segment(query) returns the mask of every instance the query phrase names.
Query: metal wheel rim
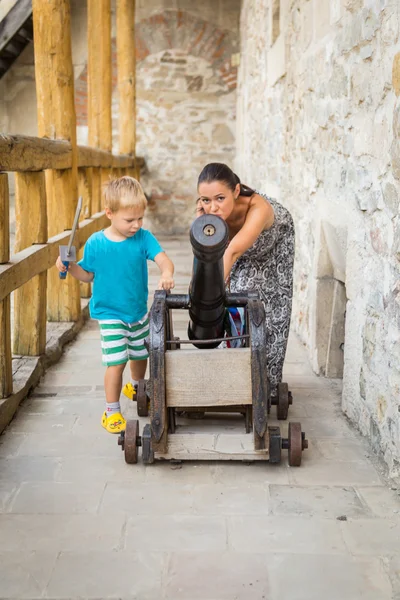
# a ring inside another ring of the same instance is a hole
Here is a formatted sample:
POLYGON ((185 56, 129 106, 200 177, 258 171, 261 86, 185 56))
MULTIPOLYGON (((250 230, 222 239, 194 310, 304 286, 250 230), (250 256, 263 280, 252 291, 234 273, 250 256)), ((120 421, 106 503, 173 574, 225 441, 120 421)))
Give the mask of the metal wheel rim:
POLYGON ((139 434, 139 422, 136 420, 128 420, 126 424, 125 434, 124 439, 124 449, 125 459, 126 463, 131 464, 136 464, 138 459, 138 454, 137 441, 139 434))
POLYGON ((137 412, 139 416, 144 417, 148 417, 148 401, 145 384, 145 380, 139 380, 137 392, 137 412))
POLYGON ((286 420, 288 415, 289 403, 289 389, 287 383, 280 383, 278 386, 278 395, 277 412, 277 416, 278 420, 286 420))
POLYGON ((289 449, 289 466, 300 466, 302 458, 302 439, 301 424, 290 422, 288 431, 289 449))

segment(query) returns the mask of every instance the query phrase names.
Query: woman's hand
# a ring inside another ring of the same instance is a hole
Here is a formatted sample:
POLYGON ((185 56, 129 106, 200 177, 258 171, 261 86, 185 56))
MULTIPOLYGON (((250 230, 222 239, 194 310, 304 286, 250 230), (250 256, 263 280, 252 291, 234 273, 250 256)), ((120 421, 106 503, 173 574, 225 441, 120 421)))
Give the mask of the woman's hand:
POLYGON ((205 211, 203 207, 200 199, 198 199, 196 203, 196 218, 200 216, 205 214, 205 211))

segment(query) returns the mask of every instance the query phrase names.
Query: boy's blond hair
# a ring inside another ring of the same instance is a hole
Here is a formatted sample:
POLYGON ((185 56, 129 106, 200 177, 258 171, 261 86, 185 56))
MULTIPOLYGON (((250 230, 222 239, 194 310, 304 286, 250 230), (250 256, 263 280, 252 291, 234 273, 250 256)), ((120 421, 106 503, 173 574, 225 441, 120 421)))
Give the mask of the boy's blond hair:
POLYGON ((135 178, 128 176, 124 176, 117 179, 110 180, 104 187, 104 202, 105 208, 107 208, 113 212, 117 212, 121 208, 141 208, 145 209, 147 205, 147 201, 140 183, 135 178))

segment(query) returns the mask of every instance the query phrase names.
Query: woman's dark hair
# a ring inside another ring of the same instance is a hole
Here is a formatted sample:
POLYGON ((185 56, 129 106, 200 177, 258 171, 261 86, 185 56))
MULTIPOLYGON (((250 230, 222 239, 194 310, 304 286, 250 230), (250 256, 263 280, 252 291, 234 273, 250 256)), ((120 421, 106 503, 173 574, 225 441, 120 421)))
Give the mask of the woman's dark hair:
POLYGON ((217 181, 224 183, 233 192, 235 189, 237 184, 240 184, 240 195, 245 196, 251 196, 256 192, 247 186, 241 183, 239 177, 226 165, 222 163, 209 163, 204 167, 199 176, 198 181, 198 188, 201 183, 210 183, 217 181))

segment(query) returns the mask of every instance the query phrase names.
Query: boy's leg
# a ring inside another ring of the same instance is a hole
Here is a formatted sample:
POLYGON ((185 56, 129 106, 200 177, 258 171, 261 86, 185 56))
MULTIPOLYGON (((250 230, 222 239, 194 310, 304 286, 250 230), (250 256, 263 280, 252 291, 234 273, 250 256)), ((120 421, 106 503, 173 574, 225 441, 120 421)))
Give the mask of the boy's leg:
POLYGON ((122 378, 126 363, 109 366, 106 369, 104 379, 104 384, 106 400, 106 409, 102 417, 102 425, 109 433, 119 433, 124 430, 126 426, 126 422, 121 413, 120 401, 120 397, 122 386, 122 378))
POLYGON ((122 386, 122 378, 125 367, 128 360, 128 336, 127 325, 120 321, 108 320, 99 322, 101 335, 102 353, 103 363, 106 367, 104 379, 104 383, 106 399, 106 409, 102 416, 102 424, 105 429, 111 433, 119 433, 124 430, 126 426, 126 422, 121 413, 120 402, 120 397, 122 386))
POLYGON ((130 382, 125 385, 122 391, 130 399, 135 400, 137 386, 140 379, 144 379, 147 366, 148 353, 145 344, 149 334, 149 322, 147 316, 145 318, 131 326, 131 330, 129 336, 129 341, 128 350, 131 378, 130 382))
POLYGON ((117 402, 119 403, 122 386, 122 378, 126 363, 118 365, 110 366, 106 368, 104 379, 104 385, 106 400, 106 404, 113 404, 117 402))

